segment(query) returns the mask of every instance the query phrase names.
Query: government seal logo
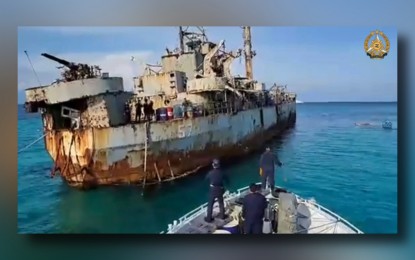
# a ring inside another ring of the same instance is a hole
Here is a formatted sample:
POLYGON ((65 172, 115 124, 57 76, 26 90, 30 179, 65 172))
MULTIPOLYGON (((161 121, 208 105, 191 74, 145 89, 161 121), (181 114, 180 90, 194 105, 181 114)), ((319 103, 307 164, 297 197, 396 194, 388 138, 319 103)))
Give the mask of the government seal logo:
POLYGON ((364 44, 364 48, 367 55, 372 59, 382 59, 386 56, 389 51, 390 47, 390 43, 388 37, 382 32, 378 30, 374 31, 372 31, 366 38, 364 44))

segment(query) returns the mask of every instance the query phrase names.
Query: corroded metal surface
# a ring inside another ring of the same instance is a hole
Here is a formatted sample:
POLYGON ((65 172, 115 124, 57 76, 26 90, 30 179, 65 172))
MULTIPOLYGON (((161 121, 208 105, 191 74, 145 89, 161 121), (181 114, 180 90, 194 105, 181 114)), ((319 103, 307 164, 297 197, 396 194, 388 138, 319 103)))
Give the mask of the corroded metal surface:
POLYGON ((74 186, 104 185, 136 183, 155 183, 182 177, 210 164, 213 157, 230 158, 246 154, 262 146, 268 139, 277 135, 285 128, 296 121, 295 104, 295 95, 289 95, 285 87, 276 86, 267 91, 263 84, 253 79, 252 68, 252 59, 255 55, 252 46, 250 28, 244 27, 244 40, 247 77, 233 77, 230 68, 231 61, 242 54, 242 48, 235 51, 226 51, 222 40, 218 45, 208 41, 202 29, 200 34, 180 29, 181 48, 173 51, 166 48, 167 55, 161 57, 161 65, 153 65, 147 64, 143 74, 134 79, 135 93, 123 91, 122 78, 109 78, 107 73, 88 73, 88 66, 75 65, 48 55, 48 57, 71 68, 64 76, 63 80, 46 87, 39 87, 26 90, 27 112, 41 111, 45 130, 45 145, 55 163, 54 169, 61 172, 63 178, 74 186), (136 123, 136 111, 140 102, 142 111, 147 113, 146 118, 153 117, 152 111, 156 112, 150 123, 136 123), (176 119, 162 122, 167 114, 172 118, 172 110, 176 119), (144 107, 143 99, 152 100, 152 105, 144 107), (183 116, 191 117, 183 120, 183 116))
POLYGON ((127 119, 124 115, 125 102, 131 99, 132 93, 126 92, 118 92, 104 95, 99 95, 87 98, 87 107, 81 114, 81 126, 85 128, 105 128, 113 126, 118 126, 127 123, 127 119))
POLYGON ((290 104, 285 104, 279 108, 283 115, 277 124, 276 107, 263 108, 263 127, 260 118, 260 109, 243 111, 234 116, 226 114, 207 117, 173 121, 168 124, 164 123, 154 123, 150 125, 150 142, 148 146, 148 154, 145 162, 145 124, 126 125, 115 128, 91 129, 76 131, 72 133, 68 131, 52 132, 45 137, 47 149, 54 160, 64 179, 71 185, 78 187, 87 187, 95 185, 137 184, 143 182, 146 177, 146 184, 156 183, 182 177, 209 165, 215 156, 225 160, 245 155, 262 147, 265 142, 281 133, 288 126, 293 123, 293 117, 289 118, 295 111, 295 107, 290 104), (144 169, 144 162, 146 166, 146 173, 144 169))
POLYGON ((166 72, 162 72, 155 74, 143 75, 140 79, 136 80, 136 84, 142 84, 142 88, 144 92, 148 93, 152 93, 156 95, 163 93, 167 95, 173 95, 172 91, 176 91, 179 93, 185 91, 184 81, 185 75, 183 72, 177 71, 170 71, 166 72))
POLYGON ((109 92, 116 92, 123 91, 123 79, 120 77, 113 77, 104 79, 98 78, 87 79, 76 81, 66 82, 62 82, 54 83, 48 86, 44 86, 40 87, 27 89, 25 92, 26 96, 26 102, 44 102, 47 104, 54 104, 66 102, 71 100, 76 99, 93 96, 104 93, 109 92))
POLYGON ((224 90, 227 83, 226 84, 227 79, 222 77, 218 78, 212 77, 213 78, 208 78, 194 79, 189 81, 187 89, 189 93, 198 92, 210 91, 217 90, 224 90))
POLYGON ((186 75, 188 79, 193 79, 195 74, 195 71, 200 68, 201 63, 203 62, 203 58, 201 54, 199 53, 184 53, 180 55, 175 54, 163 56, 161 61, 162 63, 162 67, 163 71, 182 71, 187 74, 186 75))

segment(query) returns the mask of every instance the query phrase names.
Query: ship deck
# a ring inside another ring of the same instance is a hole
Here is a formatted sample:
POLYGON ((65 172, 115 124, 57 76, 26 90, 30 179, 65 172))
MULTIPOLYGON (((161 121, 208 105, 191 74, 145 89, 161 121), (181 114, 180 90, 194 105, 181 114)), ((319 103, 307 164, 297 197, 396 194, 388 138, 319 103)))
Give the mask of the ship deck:
MULTIPOLYGON (((226 193, 224 196, 226 213, 229 217, 224 220, 216 217, 219 212, 219 208, 216 202, 213 209, 214 221, 208 224, 204 219, 206 213, 207 203, 206 203, 191 211, 177 220, 170 224, 166 233, 171 234, 230 234, 227 230, 226 226, 233 227, 241 225, 240 214, 242 207, 242 202, 243 198, 249 191, 249 187, 245 187, 234 193, 226 193)), ((298 203, 297 212, 297 231, 293 233, 304 234, 362 234, 363 232, 358 229, 341 217, 333 212, 311 200, 306 200, 296 195, 296 199, 298 203)), ((269 203, 275 203, 274 207, 277 211, 279 199, 269 191, 262 192, 266 197, 269 203)), ((269 234, 277 234, 276 228, 271 228, 269 234)))

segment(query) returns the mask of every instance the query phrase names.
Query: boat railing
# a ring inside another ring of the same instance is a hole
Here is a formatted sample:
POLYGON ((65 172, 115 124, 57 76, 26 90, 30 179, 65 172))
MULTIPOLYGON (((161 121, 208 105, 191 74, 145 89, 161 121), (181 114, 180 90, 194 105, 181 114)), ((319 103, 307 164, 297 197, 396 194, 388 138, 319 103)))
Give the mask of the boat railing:
MULTIPOLYGON (((205 203, 190 211, 181 217, 177 220, 174 220, 173 223, 168 225, 168 228, 167 233, 169 233, 173 231, 178 227, 180 227, 195 217, 200 214, 201 211, 205 211, 207 208, 207 203, 205 203)), ((224 196, 224 203, 226 203, 230 200, 238 196, 239 196, 245 191, 249 189, 249 186, 247 186, 237 190, 236 192, 228 192, 230 191, 225 192, 224 196)), ((160 233, 160 234, 164 234, 164 231, 160 233)))
POLYGON ((189 212, 184 215, 183 216, 179 218, 178 222, 180 223, 184 222, 194 215, 194 214, 200 212, 198 211, 202 210, 207 207, 207 203, 205 203, 203 204, 189 212))
POLYGON ((341 222, 342 223, 346 226, 354 231, 359 234, 363 234, 364 233, 348 221, 342 217, 325 207, 317 203, 310 200, 303 199, 296 195, 297 199, 301 202, 307 203, 312 205, 316 207, 318 210, 323 212, 329 215, 337 220, 337 222, 341 222))
MULTIPOLYGON (((205 203, 190 211, 181 217, 177 220, 174 220, 173 223, 168 225, 168 231, 166 232, 170 232, 172 231, 176 228, 181 226, 186 223, 192 219, 196 216, 200 214, 201 211, 205 211, 207 208, 207 204, 209 203, 205 203)), ((226 192, 224 195, 224 202, 227 203, 230 199, 234 198, 234 197, 239 194, 226 192)))
MULTIPOLYGON (((363 232, 356 227, 345 219, 333 212, 327 208, 311 200, 305 199, 295 194, 294 194, 296 198, 299 202, 306 203, 313 205, 318 210, 327 214, 336 219, 336 222, 340 222, 358 234, 363 234, 363 232)), ((205 203, 192 210, 181 217, 177 220, 173 221, 173 224, 169 224, 167 233, 174 231, 177 227, 181 227, 181 226, 195 217, 201 213, 201 211, 205 211, 207 207, 207 203, 205 203)), ((240 188, 235 191, 237 192, 231 192, 227 191, 224 195, 224 202, 226 203, 230 200, 241 195, 241 194, 249 189, 249 186, 240 188)), ((160 234, 164 234, 164 230, 163 232, 160 234)), ((280 189, 281 187, 276 186, 280 189)))
MULTIPOLYGON (((356 232, 356 233, 363 234, 363 232, 361 231, 356 227, 348 221, 332 211, 325 207, 311 200, 309 200, 302 198, 299 196, 295 194, 294 194, 297 200, 301 202, 312 204, 314 206, 319 210, 328 214, 333 217, 339 222, 341 222, 349 228, 356 232)), ((247 186, 237 190, 237 195, 239 195, 250 188, 247 186)), ((276 188, 282 188, 280 187, 276 186, 278 187, 276 188)))

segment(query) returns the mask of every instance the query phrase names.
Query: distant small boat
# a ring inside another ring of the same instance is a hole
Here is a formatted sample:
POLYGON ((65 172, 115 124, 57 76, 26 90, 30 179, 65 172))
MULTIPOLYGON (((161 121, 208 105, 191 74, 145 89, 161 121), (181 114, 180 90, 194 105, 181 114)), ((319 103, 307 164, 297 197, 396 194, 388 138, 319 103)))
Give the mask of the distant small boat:
POLYGON ((393 129, 393 125, 391 121, 386 120, 386 122, 385 120, 382 124, 382 128, 387 129, 393 129))
POLYGON ((296 101, 297 104, 304 103, 303 101, 297 100, 296 101))
POLYGON ((374 127, 375 125, 371 123, 367 122, 356 122, 355 124, 356 126, 365 127, 374 127))

